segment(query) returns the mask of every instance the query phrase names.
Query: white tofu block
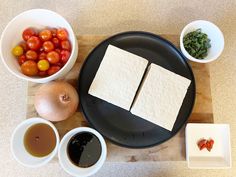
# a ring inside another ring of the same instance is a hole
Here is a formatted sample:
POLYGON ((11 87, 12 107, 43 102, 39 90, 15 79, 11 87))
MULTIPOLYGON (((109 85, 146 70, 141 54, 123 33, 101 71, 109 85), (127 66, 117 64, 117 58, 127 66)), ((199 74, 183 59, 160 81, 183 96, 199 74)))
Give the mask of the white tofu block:
POLYGON ((175 122, 184 98, 186 94, 188 88, 191 82, 190 80, 174 73, 159 66, 152 63, 149 67, 146 75, 137 96, 131 109, 131 113, 160 126, 170 131, 171 131, 175 122))
POLYGON ((135 95, 144 73, 147 66, 148 62, 147 60, 141 57, 111 45, 109 45, 107 49, 103 59, 101 63, 94 79, 89 89, 88 93, 92 95, 122 108, 129 110, 133 101, 135 95))

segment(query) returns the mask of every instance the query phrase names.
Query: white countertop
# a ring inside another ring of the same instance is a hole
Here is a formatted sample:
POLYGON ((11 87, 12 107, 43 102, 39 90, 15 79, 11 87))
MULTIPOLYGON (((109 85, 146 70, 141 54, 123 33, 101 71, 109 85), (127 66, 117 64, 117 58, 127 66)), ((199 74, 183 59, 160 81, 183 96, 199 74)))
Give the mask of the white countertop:
MULTIPOLYGON (((8 1, 0 0, 0 32, 2 32, 7 23, 16 15, 25 10, 33 8, 45 8, 53 10, 65 17, 71 24, 76 34, 112 34, 123 31, 134 30, 140 30, 149 31, 158 34, 179 34, 184 26, 191 21, 198 19, 209 20, 218 25, 224 34, 225 40, 225 48, 219 60, 210 65, 211 84, 212 92, 214 117, 215 123, 229 123, 231 128, 231 137, 233 165, 231 169, 225 170, 188 170, 186 162, 177 162, 127 163, 106 163, 102 168, 95 176, 130 176, 134 177, 149 176, 194 176, 199 177, 204 176, 212 176, 216 177, 229 176, 236 176, 236 92, 236 15, 235 11, 236 7, 236 0, 215 1, 211 0, 193 0, 189 1, 185 0, 174 1, 168 0, 151 0, 147 1, 137 0, 109 0, 104 1, 100 0, 69 1, 37 0, 33 1, 27 0, 22 1, 10 0, 8 1)), ((4 177, 12 176, 22 177, 63 176, 67 176, 56 161, 50 163, 46 166, 34 170, 23 167, 14 160, 10 152, 10 137, 13 130, 18 123, 25 119, 26 104, 27 82, 19 80, 5 69, 2 62, 0 62, 0 96, 1 100, 0 107, 0 175, 4 177)))

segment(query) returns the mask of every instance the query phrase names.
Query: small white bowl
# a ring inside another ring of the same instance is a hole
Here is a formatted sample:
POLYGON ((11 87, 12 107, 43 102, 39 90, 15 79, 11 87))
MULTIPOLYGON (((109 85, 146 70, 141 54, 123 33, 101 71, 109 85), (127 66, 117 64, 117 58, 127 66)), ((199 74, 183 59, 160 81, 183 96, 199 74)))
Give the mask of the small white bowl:
POLYGON ((18 125, 15 129, 12 135, 11 142, 11 151, 13 155, 14 158, 21 164, 27 167, 35 168, 36 167, 42 166, 48 163, 57 153, 58 148, 60 140, 58 132, 54 125, 50 122, 44 119, 36 117, 37 118, 30 118, 25 120, 18 125), (48 155, 44 157, 37 157, 33 156, 25 149, 24 142, 24 136, 27 130, 27 129, 33 125, 34 125, 39 123, 44 123, 50 126, 53 130, 56 136, 56 145, 53 151, 48 155))
POLYGON ((58 153, 59 160, 60 164, 65 171, 69 174, 76 177, 85 177, 90 176, 94 174, 101 168, 105 161, 106 160, 107 150, 106 144, 104 139, 101 134, 96 131, 96 130, 86 127, 80 127, 70 131, 63 137, 59 146, 58 153), (70 160, 67 153, 67 146, 70 140, 75 134, 79 133, 81 132, 89 132, 95 135, 99 140, 101 144, 101 148, 102 150, 101 155, 98 161, 93 166, 86 168, 81 168, 77 166, 74 165, 70 160))
POLYGON ((34 9, 23 12, 11 20, 5 28, 1 36, 0 47, 0 51, 2 60, 7 69, 13 74, 19 78, 25 80, 38 83, 43 83, 51 81, 63 76, 68 73, 73 66, 77 58, 78 52, 78 45, 76 37, 69 23, 60 15, 52 11, 44 9, 34 9), (40 77, 31 77, 27 76, 22 73, 19 65, 16 58, 13 55, 11 51, 22 39, 22 31, 28 27, 33 27, 37 29, 42 29, 46 27, 64 28, 68 31, 69 35, 69 39, 71 43, 72 48, 71 55, 65 66, 56 73, 50 76, 42 78, 40 77))
POLYGON ((224 37, 220 29, 214 24, 208 21, 202 20, 196 20, 198 21, 194 21, 185 26, 182 31, 180 37, 180 48, 182 52, 185 56, 188 59, 192 61, 202 63, 207 63, 216 60, 221 54, 224 48, 224 37), (211 48, 208 49, 208 53, 206 57, 203 59, 198 59, 193 57, 186 51, 184 47, 183 40, 184 36, 188 33, 196 30, 198 29, 201 28, 202 30, 202 32, 207 34, 209 39, 210 39, 211 48))
POLYGON ((210 169, 227 168, 231 168, 232 164, 231 159, 231 153, 230 132, 230 128, 228 124, 215 124, 195 123, 188 123, 185 131, 186 141, 186 156, 189 168, 202 169, 210 169), (197 143, 202 138, 208 139, 210 138, 214 140, 213 148, 212 148, 210 152, 206 149, 199 150, 197 143))

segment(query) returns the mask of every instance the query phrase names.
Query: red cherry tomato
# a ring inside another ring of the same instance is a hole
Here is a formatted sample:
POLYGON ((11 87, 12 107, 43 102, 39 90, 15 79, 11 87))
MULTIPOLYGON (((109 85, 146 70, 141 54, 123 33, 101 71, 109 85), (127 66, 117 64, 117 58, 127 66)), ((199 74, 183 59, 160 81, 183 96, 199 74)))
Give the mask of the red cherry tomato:
POLYGON ((63 40, 65 41, 61 41, 61 47, 62 49, 70 51, 71 50, 71 46, 69 41, 67 40, 63 40))
POLYGON ((19 43, 20 44, 18 45, 22 47, 24 52, 26 52, 28 49, 29 51, 29 49, 26 42, 24 41, 23 41, 19 43))
POLYGON ((42 77, 46 77, 47 75, 47 71, 39 71, 38 74, 38 76, 42 77))
POLYGON ((57 35, 57 29, 56 28, 52 28, 51 31, 53 37, 56 37, 57 35))
POLYGON ((24 30, 22 34, 22 38, 26 41, 31 37, 37 34, 36 30, 32 28, 28 28, 24 30))
POLYGON ((32 50, 38 50, 41 46, 41 42, 39 38, 40 37, 32 36, 27 40, 27 46, 32 50))
POLYGON ((38 70, 37 63, 31 60, 29 60, 25 62, 21 65, 21 69, 22 73, 28 76, 36 76, 38 72, 38 70))
POLYGON ((67 30, 63 28, 59 28, 58 30, 57 28, 57 38, 61 40, 68 40, 68 34, 67 30))
POLYGON ((52 37, 52 41, 55 47, 56 48, 60 47, 60 42, 58 38, 54 37, 53 39, 52 37))
POLYGON ((54 44, 50 41, 45 41, 43 44, 43 48, 45 52, 50 52, 50 51, 54 50, 54 44))
POLYGON ((51 39, 52 37, 52 32, 50 30, 46 29, 44 30, 42 30, 39 34, 39 36, 42 41, 46 41, 51 39))
POLYGON ((37 60, 38 56, 38 54, 36 52, 32 50, 28 50, 25 55, 27 56, 25 57, 29 60, 37 60))
POLYGON ((47 60, 52 64, 58 63, 60 59, 60 55, 55 51, 52 51, 48 53, 47 56, 47 60))
POLYGON ((47 54, 45 52, 41 52, 38 57, 39 60, 43 60, 46 59, 47 54))
POLYGON ((61 68, 62 67, 56 66, 51 66, 47 71, 48 76, 49 75, 52 75, 59 71, 61 68))
POLYGON ((24 54, 18 57, 18 63, 21 65, 27 60, 25 55, 24 54))
POLYGON ((59 55, 61 52, 62 51, 58 48, 56 48, 55 50, 59 55))
POLYGON ((61 62, 57 62, 59 63, 54 64, 54 66, 59 66, 61 68, 65 65, 61 62))
POLYGON ((60 54, 61 54, 61 60, 63 64, 66 64, 70 57, 71 53, 70 52, 66 50, 62 50, 60 54))

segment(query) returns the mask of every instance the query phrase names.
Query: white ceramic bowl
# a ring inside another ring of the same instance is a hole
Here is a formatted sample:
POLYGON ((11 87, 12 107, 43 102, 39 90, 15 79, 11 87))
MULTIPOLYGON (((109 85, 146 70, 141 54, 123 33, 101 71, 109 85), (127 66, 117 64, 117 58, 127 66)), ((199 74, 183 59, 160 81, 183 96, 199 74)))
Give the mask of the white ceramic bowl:
POLYGON ((215 60, 219 57, 222 52, 224 48, 224 37, 220 29, 214 24, 208 21, 200 20, 196 20, 198 21, 194 21, 185 26, 181 33, 180 38, 180 47, 182 52, 185 56, 188 59, 195 62, 203 63, 207 63, 215 60), (209 39, 210 39, 211 48, 208 49, 208 55, 203 59, 198 59, 191 56, 185 49, 183 43, 183 39, 186 34, 198 29, 201 28, 203 33, 205 33, 207 34, 209 39))
POLYGON ((69 174, 76 177, 85 177, 90 176, 94 174, 101 168, 105 161, 106 160, 107 150, 106 144, 104 138, 101 136, 102 135, 95 130, 87 127, 80 127, 70 131, 63 137, 59 146, 58 153, 59 161, 63 169, 69 174), (74 165, 70 160, 67 154, 67 146, 70 140, 75 134, 79 133, 81 132, 89 132, 95 135, 99 140, 101 144, 102 150, 100 158, 93 166, 86 168, 81 168, 77 166, 74 165))
POLYGON ((77 58, 78 52, 78 45, 76 37, 69 23, 60 15, 52 11, 44 9, 33 9, 24 12, 18 15, 10 21, 4 30, 1 36, 0 47, 0 51, 2 60, 6 67, 10 72, 16 76, 21 79, 38 83, 43 83, 51 81, 63 76, 72 68, 77 58), (42 78, 40 77, 30 77, 25 75, 21 72, 20 67, 16 59, 13 55, 11 51, 22 39, 22 31, 28 27, 34 27, 40 29, 47 27, 64 28, 68 31, 69 35, 69 39, 71 43, 72 48, 71 55, 66 65, 62 68, 56 73, 50 76, 42 78))
POLYGON ((47 164, 57 153, 58 148, 60 140, 58 132, 54 125, 50 122, 44 119, 40 118, 29 118, 20 123, 15 129, 12 135, 11 142, 11 151, 15 159, 21 164, 27 167, 38 167, 47 164), (53 130, 56 136, 56 145, 53 151, 48 155, 44 157, 37 157, 33 156, 29 153, 27 151, 25 148, 24 143, 24 136, 28 128, 34 125, 40 123, 44 123, 50 126, 53 130))

